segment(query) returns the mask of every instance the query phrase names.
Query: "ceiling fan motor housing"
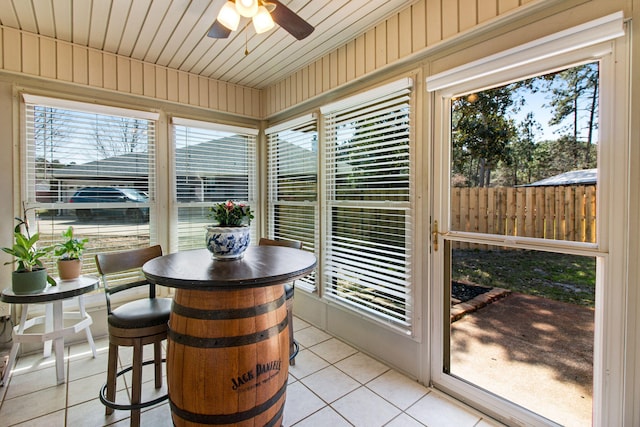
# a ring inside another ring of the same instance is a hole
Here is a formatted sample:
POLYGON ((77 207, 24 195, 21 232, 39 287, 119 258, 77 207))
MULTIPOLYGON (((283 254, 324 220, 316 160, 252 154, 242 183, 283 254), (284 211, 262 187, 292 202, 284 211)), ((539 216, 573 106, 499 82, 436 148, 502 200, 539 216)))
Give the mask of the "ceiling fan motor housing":
POLYGON ((264 1, 260 0, 236 0, 235 3, 232 1, 227 1, 223 6, 217 18, 207 33, 209 37, 222 39, 228 38, 231 32, 237 30, 241 15, 253 19, 254 27, 258 34, 265 32, 272 28, 274 22, 291 34, 297 39, 301 40, 307 37, 314 31, 314 27, 312 26, 290 9, 277 0, 264 1))

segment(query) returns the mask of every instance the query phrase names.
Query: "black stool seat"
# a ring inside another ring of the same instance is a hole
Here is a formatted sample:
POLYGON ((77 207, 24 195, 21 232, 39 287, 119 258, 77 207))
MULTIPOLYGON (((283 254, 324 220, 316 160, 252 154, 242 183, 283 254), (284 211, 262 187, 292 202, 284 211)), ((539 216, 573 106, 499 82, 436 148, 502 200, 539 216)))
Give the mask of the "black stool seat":
POLYGON ((294 286, 291 284, 285 284, 285 295, 286 299, 288 299, 293 298, 294 294, 294 286))
POLYGON ((150 299, 137 300, 127 303, 113 310, 108 316, 108 324, 113 327, 125 329, 150 327, 160 325, 166 325, 169 319, 172 300, 168 298, 154 298, 150 299))

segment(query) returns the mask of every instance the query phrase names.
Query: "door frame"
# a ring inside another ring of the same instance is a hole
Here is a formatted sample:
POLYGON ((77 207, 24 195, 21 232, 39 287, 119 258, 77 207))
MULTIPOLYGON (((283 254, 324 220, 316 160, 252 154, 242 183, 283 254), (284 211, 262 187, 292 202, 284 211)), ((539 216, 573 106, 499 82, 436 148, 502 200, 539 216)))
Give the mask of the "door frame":
POLYGON ((579 255, 596 256, 597 264, 594 357, 593 422, 595 426, 622 425, 624 373, 624 342, 625 308, 627 235, 626 231, 629 178, 628 168, 629 130, 628 110, 630 89, 629 58, 629 39, 614 28, 623 26, 620 15, 602 18, 569 30, 427 78, 427 100, 432 110, 432 203, 433 209, 431 221, 437 220, 440 226, 436 237, 441 250, 431 250, 429 306, 431 326, 429 330, 431 384, 505 423, 520 425, 549 425, 549 420, 443 372, 445 328, 449 324, 447 318, 449 299, 444 294, 446 272, 444 252, 447 241, 462 241, 540 250, 552 248, 579 255), (597 224, 598 243, 590 244, 522 238, 508 239, 498 236, 451 231, 449 226, 450 126, 450 97, 600 59, 600 104, 598 201, 597 224), (603 40, 603 25, 612 30, 603 40), (578 36, 584 41, 581 45, 574 41, 578 36), (532 52, 539 52, 540 58, 532 57, 532 52), (487 64, 493 68, 493 72, 486 71, 487 64), (580 48, 567 49, 572 43, 580 48))

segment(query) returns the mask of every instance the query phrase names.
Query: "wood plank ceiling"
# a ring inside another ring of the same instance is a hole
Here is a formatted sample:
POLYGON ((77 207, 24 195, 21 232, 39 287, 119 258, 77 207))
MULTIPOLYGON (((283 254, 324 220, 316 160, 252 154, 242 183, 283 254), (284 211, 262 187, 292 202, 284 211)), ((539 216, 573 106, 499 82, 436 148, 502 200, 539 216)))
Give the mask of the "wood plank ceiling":
POLYGON ((300 42, 279 26, 266 33, 257 35, 247 19, 241 21, 240 28, 227 39, 212 39, 205 35, 226 0, 0 0, 0 25, 136 59, 142 61, 253 88, 265 88, 358 36, 395 12, 407 7, 416 1, 398 0, 280 0, 289 8, 315 27, 315 32, 300 42), (245 45, 250 53, 245 56, 245 45))

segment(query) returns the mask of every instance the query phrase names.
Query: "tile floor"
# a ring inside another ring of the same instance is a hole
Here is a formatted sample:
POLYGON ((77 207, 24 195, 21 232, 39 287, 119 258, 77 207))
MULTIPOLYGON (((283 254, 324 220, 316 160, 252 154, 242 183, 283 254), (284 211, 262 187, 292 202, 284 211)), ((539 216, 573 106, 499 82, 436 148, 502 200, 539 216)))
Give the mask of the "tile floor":
MULTIPOLYGON (((284 417, 284 426, 359 426, 372 427, 377 426, 484 427, 501 425, 492 420, 435 390, 423 386, 301 320, 295 318, 296 339, 301 347, 295 366, 291 366, 284 417)), ((98 391, 106 379, 107 339, 97 339, 98 357, 93 360, 87 344, 76 344, 65 348, 67 381, 59 386, 55 384, 54 358, 42 359, 42 353, 27 355, 19 359, 9 383, 0 389, 0 426, 129 426, 128 412, 116 411, 110 416, 104 416, 104 408, 97 397, 98 391)), ((141 421, 143 426, 161 427, 171 425, 169 404, 165 402, 142 412, 141 421)), ((119 378, 118 402, 126 402, 128 377, 119 378)), ((153 387, 151 369, 145 369, 145 381, 149 381, 148 387, 143 387, 143 393, 157 393, 153 387)), ((127 365, 129 355, 125 352, 120 361, 127 365)), ((145 349, 145 355, 153 352, 145 349)))

